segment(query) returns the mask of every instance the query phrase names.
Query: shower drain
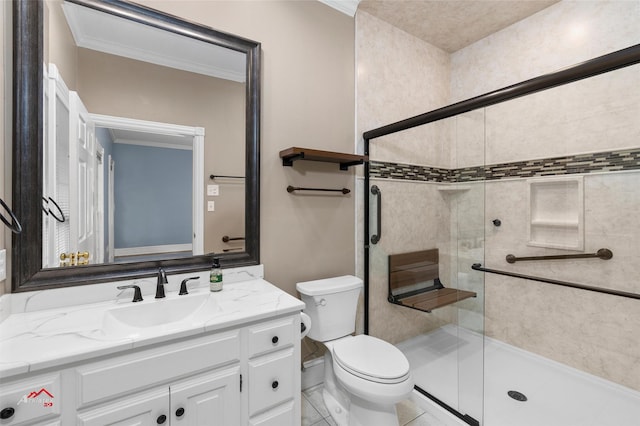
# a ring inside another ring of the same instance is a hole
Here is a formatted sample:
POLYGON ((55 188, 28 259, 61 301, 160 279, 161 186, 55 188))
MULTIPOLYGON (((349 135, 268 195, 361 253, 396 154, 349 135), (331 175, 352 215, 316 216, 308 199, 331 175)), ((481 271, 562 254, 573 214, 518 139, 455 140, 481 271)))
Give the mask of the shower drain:
POLYGON ((527 401, 527 397, 523 394, 520 392, 512 390, 511 390, 507 392, 508 396, 515 400, 523 402, 527 401))

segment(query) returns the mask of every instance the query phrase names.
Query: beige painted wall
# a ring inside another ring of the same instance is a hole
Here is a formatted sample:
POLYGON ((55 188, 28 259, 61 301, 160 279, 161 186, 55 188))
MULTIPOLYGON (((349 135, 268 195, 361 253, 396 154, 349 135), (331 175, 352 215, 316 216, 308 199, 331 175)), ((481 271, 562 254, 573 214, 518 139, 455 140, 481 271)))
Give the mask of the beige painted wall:
POLYGON ((78 56, 78 50, 61 7, 63 0, 46 0, 44 3, 44 48, 43 55, 45 64, 53 63, 55 64, 69 90, 77 90, 78 56))

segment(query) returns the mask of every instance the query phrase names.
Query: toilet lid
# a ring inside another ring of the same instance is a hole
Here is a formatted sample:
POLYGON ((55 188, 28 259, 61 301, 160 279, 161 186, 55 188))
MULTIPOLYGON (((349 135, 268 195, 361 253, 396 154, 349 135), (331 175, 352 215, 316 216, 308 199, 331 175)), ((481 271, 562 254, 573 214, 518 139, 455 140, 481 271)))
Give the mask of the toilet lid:
POLYGON ((401 351, 389 343, 374 337, 366 335, 359 335, 337 342, 333 347, 334 360, 344 369, 355 375, 368 380, 385 383, 395 383, 404 380, 409 374, 409 362, 401 351))

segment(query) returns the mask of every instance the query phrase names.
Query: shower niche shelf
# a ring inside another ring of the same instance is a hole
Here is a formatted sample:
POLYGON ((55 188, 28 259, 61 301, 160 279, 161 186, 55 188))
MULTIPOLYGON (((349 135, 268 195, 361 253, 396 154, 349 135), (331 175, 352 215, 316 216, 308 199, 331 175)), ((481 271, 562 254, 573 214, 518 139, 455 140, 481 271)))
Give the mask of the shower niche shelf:
POLYGON ((476 292, 444 287, 439 278, 439 256, 438 249, 430 249, 421 251, 389 255, 389 289, 388 302, 426 312, 430 312, 435 309, 456 303, 465 299, 476 297, 476 292))
POLYGON ((338 163, 341 170, 348 170, 349 167, 363 164, 368 161, 368 157, 363 155, 351 154, 337 152, 317 150, 315 149, 295 147, 293 147, 280 151, 279 155, 282 160, 283 166, 292 166, 295 161, 301 160, 321 162, 338 163))
POLYGON ((573 250, 584 250, 584 204, 583 177, 576 177, 550 178, 532 179, 528 181, 528 195, 529 201, 528 222, 528 246, 573 250))

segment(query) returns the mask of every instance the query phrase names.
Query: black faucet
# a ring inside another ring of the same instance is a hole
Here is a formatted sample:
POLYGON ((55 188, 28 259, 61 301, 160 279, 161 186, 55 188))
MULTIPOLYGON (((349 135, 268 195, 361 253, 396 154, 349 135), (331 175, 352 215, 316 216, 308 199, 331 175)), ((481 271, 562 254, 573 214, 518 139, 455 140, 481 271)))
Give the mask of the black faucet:
POLYGON ((181 283, 180 289, 179 291, 179 295, 184 295, 188 294, 187 287, 187 282, 191 280, 199 279, 199 276, 195 276, 195 277, 188 278, 183 280, 181 283))
POLYGON ((167 276, 166 278, 166 273, 163 268, 159 268, 158 270, 157 283, 156 293, 155 297, 156 299, 165 297, 164 285, 168 283, 167 276))
POLYGON ((143 301, 143 297, 142 296, 140 287, 137 285, 125 285, 121 286, 118 286, 117 289, 122 290, 132 288, 134 289, 134 296, 132 301, 135 302, 143 301))

